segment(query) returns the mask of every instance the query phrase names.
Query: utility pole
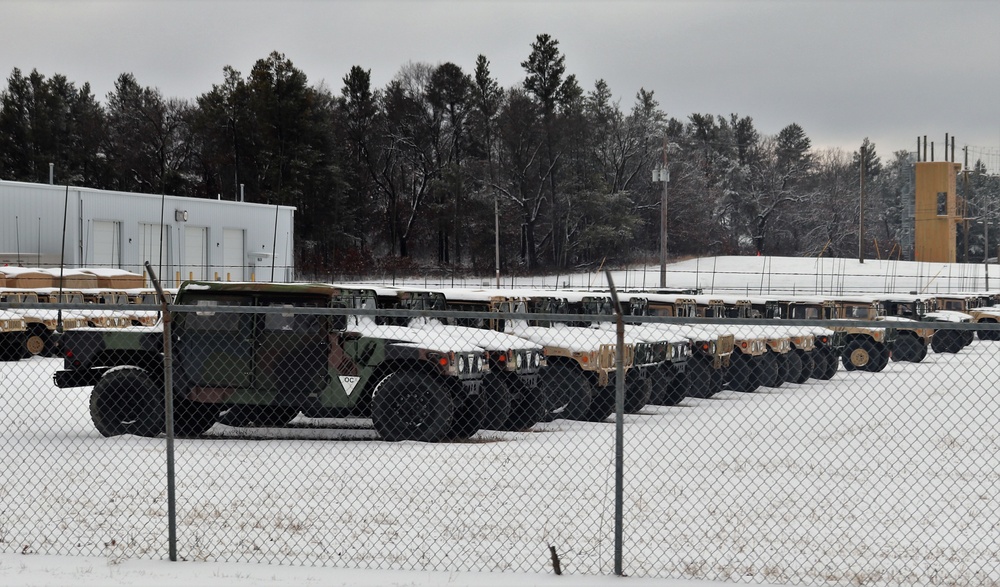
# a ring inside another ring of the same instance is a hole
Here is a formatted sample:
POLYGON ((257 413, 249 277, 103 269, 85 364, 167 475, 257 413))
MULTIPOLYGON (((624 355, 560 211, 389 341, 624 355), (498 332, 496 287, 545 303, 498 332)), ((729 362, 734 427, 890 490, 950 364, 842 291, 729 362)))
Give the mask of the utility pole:
POLYGON ((865 162, 866 146, 862 145, 860 151, 860 158, 859 162, 860 178, 859 209, 859 263, 863 264, 865 259, 863 250, 864 244, 864 206, 865 184, 865 162))
POLYGON ((968 148, 967 145, 964 149, 963 190, 964 194, 962 210, 963 226, 963 262, 968 263, 970 259, 969 240, 969 219, 968 215, 969 203, 968 158, 968 148))
POLYGON ((663 144, 663 163, 661 169, 653 169, 653 183, 658 181, 663 183, 663 191, 661 197, 660 240, 660 289, 666 288, 666 266, 668 250, 667 249, 667 226, 668 218, 667 214, 668 192, 669 175, 667 154, 668 148, 666 135, 664 135, 663 144))
POLYGON ((500 228, 499 217, 498 196, 494 192, 494 205, 495 227, 495 276, 497 289, 501 288, 500 283, 500 243, 499 232, 500 228))

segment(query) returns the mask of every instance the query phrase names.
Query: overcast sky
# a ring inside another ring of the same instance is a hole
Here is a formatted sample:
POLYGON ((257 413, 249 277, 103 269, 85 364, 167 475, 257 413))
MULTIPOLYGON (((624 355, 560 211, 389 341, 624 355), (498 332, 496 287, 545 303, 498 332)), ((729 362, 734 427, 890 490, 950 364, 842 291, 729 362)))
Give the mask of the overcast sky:
POLYGON ((133 72, 140 84, 158 88, 167 97, 194 98, 222 81, 222 66, 230 65, 246 75, 255 61, 277 49, 315 83, 323 82, 338 93, 345 73, 355 64, 371 70, 375 86, 385 85, 407 61, 436 64, 452 60, 471 74, 477 54, 485 54, 504 88, 522 82, 524 61, 537 34, 548 33, 559 41, 568 69, 587 91, 602 77, 627 110, 639 88, 652 89, 665 112, 684 121, 693 112, 750 115, 763 134, 774 134, 792 121, 802 126, 817 147, 840 147, 853 152, 867 135, 885 160, 898 149, 914 150, 918 134, 936 143, 939 161, 945 132, 956 136, 956 144, 998 160, 1000 145, 1000 2, 985 0, 806 1, 504 0, 281 0, 134 0, 130 1, 0 0, 0 70, 6 78, 15 67, 49 76, 59 72, 78 85, 88 81, 102 103, 120 72, 133 72))

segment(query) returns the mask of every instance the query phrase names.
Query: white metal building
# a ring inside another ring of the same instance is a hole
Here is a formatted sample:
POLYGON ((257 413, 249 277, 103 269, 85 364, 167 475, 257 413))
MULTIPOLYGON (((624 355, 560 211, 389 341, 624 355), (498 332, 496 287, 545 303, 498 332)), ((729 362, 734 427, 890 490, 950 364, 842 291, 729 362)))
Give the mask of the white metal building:
POLYGON ((0 265, 54 267, 64 255, 66 267, 114 267, 143 274, 143 262, 149 261, 166 286, 173 287, 186 278, 228 281, 294 281, 293 231, 294 207, 229 201, 108 191, 76 187, 6 181, 0 180, 0 265))

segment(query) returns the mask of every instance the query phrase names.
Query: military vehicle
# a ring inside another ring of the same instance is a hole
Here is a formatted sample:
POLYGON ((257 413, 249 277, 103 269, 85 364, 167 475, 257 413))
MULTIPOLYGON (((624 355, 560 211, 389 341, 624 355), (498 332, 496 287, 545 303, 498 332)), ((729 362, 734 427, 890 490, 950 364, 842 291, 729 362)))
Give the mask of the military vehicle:
MULTIPOLYGON (((541 346, 530 341, 483 327, 483 319, 466 319, 449 316, 437 318, 404 316, 400 317, 378 316, 379 321, 400 324, 413 329, 431 340, 443 337, 457 339, 484 349, 487 353, 490 370, 483 378, 482 392, 484 415, 480 428, 495 430, 521 430, 529 428, 544 418, 544 399, 538 384, 539 375, 546 364, 541 346)), ((445 293, 453 290, 432 291, 413 288, 378 288, 353 290, 352 294, 361 303, 360 307, 409 310, 423 312, 440 312, 448 309, 445 293)))
MULTIPOLYGON (((690 357, 683 372, 669 379, 667 389, 659 395, 655 386, 652 403, 662 405, 674 405, 686 397, 707 398, 722 390, 727 380, 726 376, 734 352, 735 338, 731 333, 685 324, 646 322, 645 325, 665 329, 688 339, 690 357)), ((628 314, 636 316, 654 316, 680 318, 697 317, 697 303, 686 294, 643 293, 624 293, 620 297, 628 307, 628 314)))
POLYGON ((703 325, 723 330, 735 336, 735 351, 733 360, 727 373, 726 386, 736 391, 751 392, 762 386, 767 387, 779 387, 784 383, 787 371, 783 369, 784 355, 791 350, 790 339, 779 337, 751 325, 737 325, 724 323, 727 313, 727 309, 722 299, 709 295, 692 296, 698 317, 719 319, 720 325, 703 325))
POLYGON ((928 312, 928 301, 926 297, 912 294, 885 294, 875 299, 884 309, 885 315, 883 319, 887 321, 894 321, 898 334, 891 351, 891 357, 892 361, 921 362, 926 356, 935 334, 935 328, 910 324, 911 321, 924 321, 928 312))
MULTIPOLYGON (((631 367, 626 375, 625 413, 638 413, 647 403, 651 403, 653 395, 662 395, 668 393, 669 380, 684 376, 691 355, 689 338, 671 329, 642 324, 625 323, 625 334, 633 343, 634 353, 631 367)), ((609 294, 592 292, 568 292, 558 292, 568 303, 567 312, 573 314, 602 316, 606 319, 575 324, 612 331, 617 329, 616 323, 609 318, 614 316, 613 300, 609 294)))
MULTIPOLYGON (((778 355, 783 378, 785 382, 803 383, 812 377, 817 359, 815 338, 818 333, 809 328, 780 324, 764 326, 762 331, 768 338, 768 347, 778 355)), ((719 299, 725 304, 727 318, 764 319, 766 312, 766 301, 758 298, 724 296, 719 299)))
MULTIPOLYGON (((830 327, 835 332, 839 347, 842 342, 841 362, 846 370, 863 370, 871 372, 881 372, 889 363, 891 350, 898 334, 895 326, 847 326, 833 322, 830 327)), ((822 297, 823 318, 835 321, 846 320, 877 321, 885 315, 882 306, 871 297, 858 295, 854 296, 845 295, 822 297)))
MULTIPOLYGON (((483 350, 473 347, 450 348, 440 344, 369 336, 346 329, 346 317, 327 310, 340 307, 341 290, 326 284, 230 283, 188 281, 182 284, 175 298, 171 332, 174 429, 178 435, 201 435, 221 418, 229 425, 273 426, 289 423, 304 407, 336 410, 345 415, 370 417, 378 434, 386 440, 438 441, 473 434, 463 407, 477 403, 468 399, 479 394, 481 381, 488 367, 483 350)), ((126 434, 154 436, 165 430, 163 324, 152 327, 71 330, 60 336, 65 366, 53 376, 58 388, 92 386, 90 409, 94 425, 103 436, 126 434)))
MULTIPOLYGON (((542 347, 548 365, 540 374, 539 383, 545 402, 545 421, 560 419, 591 421, 603 421, 614 412, 616 392, 615 384, 617 339, 614 332, 571 325, 567 301, 555 292, 530 290, 490 290, 446 291, 449 310, 489 311, 500 313, 531 314, 528 320, 498 318, 482 325, 530 341, 542 347)), ((626 375, 634 359, 634 340, 627 339, 622 350, 624 368, 626 375)), ((626 394, 631 395, 635 391, 627 389, 630 381, 626 376, 626 394)))
MULTIPOLYGON (((832 303, 827 305, 822 298, 797 297, 793 298, 774 297, 764 300, 763 317, 773 319, 804 320, 823 320, 835 315, 836 309, 832 303)), ((814 343, 816 347, 813 363, 812 379, 830 380, 839 369, 841 355, 844 343, 841 336, 831 329, 819 327, 814 329, 814 343)))
MULTIPOLYGON (((47 356, 54 352, 52 337, 60 323, 60 312, 55 309, 15 307, 8 310, 21 318, 25 325, 25 332, 23 340, 22 358, 38 355, 47 356)), ((37 295, 33 290, 14 288, 0 290, 0 303, 23 305, 36 305, 40 303, 37 295)), ((86 318, 71 311, 61 311, 61 325, 64 330, 68 330, 87 326, 86 318)))
POLYGON ((23 317, 14 312, 4 310, 0 310, 0 361, 15 361, 20 359, 25 356, 25 343, 27 332, 26 326, 23 317))

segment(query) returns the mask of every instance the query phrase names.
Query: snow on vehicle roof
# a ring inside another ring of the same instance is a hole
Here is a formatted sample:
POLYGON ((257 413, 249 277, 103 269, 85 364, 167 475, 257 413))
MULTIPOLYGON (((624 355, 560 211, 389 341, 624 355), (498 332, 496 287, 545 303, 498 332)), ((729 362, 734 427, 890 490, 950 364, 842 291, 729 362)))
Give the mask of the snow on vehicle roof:
POLYGON ((426 330, 401 326, 378 325, 369 320, 359 320, 351 323, 347 330, 360 333, 365 336, 394 340, 413 344, 426 349, 442 352, 481 352, 485 349, 444 331, 435 331, 432 337, 426 330))
POLYGON ((439 336, 453 340, 458 340, 490 351, 514 349, 540 349, 539 344, 524 338, 491 330, 462 326, 456 326, 446 325, 435 319, 425 318, 415 318, 409 323, 409 327, 432 333, 432 339, 439 336))

